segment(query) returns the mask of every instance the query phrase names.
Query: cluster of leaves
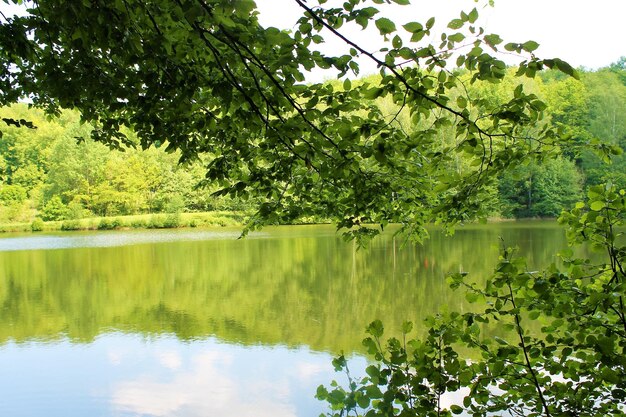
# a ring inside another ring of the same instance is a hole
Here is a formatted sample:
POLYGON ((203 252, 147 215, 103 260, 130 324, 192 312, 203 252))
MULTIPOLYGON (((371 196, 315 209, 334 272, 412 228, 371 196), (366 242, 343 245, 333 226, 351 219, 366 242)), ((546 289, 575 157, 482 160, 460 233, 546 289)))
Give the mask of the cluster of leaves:
POLYGON ((503 175, 499 185, 503 206, 502 214, 517 217, 540 216, 556 216, 564 208, 573 208, 573 203, 581 198, 581 189, 611 181, 619 188, 626 188, 625 166, 626 157, 621 151, 626 145, 626 120, 618 116, 626 111, 626 71, 617 63, 595 71, 580 71, 580 81, 553 71, 543 73, 533 82, 548 106, 549 123, 571 139, 563 147, 562 157, 544 160, 542 164, 531 163, 526 167, 514 169, 503 175), (603 151, 599 153, 592 150, 595 145, 603 151))
POLYGON ((294 0, 304 12, 293 33, 260 26, 253 0, 95 1, 30 0, 27 15, 3 19, 0 32, 1 105, 26 97, 53 114, 61 108, 79 108, 83 121, 93 123, 92 137, 113 147, 134 143, 124 134, 123 125, 135 132, 142 148, 161 145, 180 150, 182 160, 191 160, 204 153, 209 160, 206 181, 219 184, 222 193, 237 197, 257 195, 259 211, 251 227, 319 214, 333 219, 339 227, 351 228, 355 237, 376 233, 362 225, 397 222, 418 235, 427 221, 455 223, 481 214, 481 196, 500 172, 560 140, 550 127, 529 131, 541 119, 545 104, 534 94, 517 87, 511 97, 496 105, 468 92, 454 97, 449 93, 470 83, 498 83, 507 70, 496 54, 503 50, 526 55, 515 75, 532 78, 542 68, 555 68, 575 76, 571 67, 558 59, 541 60, 535 56, 536 41, 505 44, 499 36, 485 32, 478 24, 479 12, 474 8, 448 23, 440 42, 430 43, 436 23, 434 18, 399 26, 382 15, 382 0, 349 0, 334 8, 321 0, 317 6, 294 0), (328 83, 304 84, 306 71, 330 69, 342 76, 359 72, 359 58, 371 60, 381 69, 378 82, 353 84, 347 78, 340 89, 328 83), (378 51, 370 51, 345 35, 342 29, 350 25, 375 30, 388 44, 378 51), (385 97, 410 114, 412 123, 426 126, 408 133, 394 122, 396 115, 385 114, 373 99, 385 97), (315 49, 327 37, 339 38, 349 52, 335 56, 324 54, 315 49), (436 146, 438 131, 449 126, 457 139, 452 146, 436 146), (469 169, 456 173, 447 168, 456 155, 467 159, 469 169), (453 65, 463 69, 462 73, 450 70, 453 65))
MULTIPOLYGON (((6 210, 1 219, 27 218, 33 215, 29 208, 55 207, 52 197, 58 194, 65 207, 59 212, 43 215, 50 219, 73 218, 82 210, 83 214, 129 214, 169 210, 177 196, 184 200, 180 207, 186 210, 202 210, 250 207, 252 203, 241 201, 237 204, 218 205, 219 199, 209 197, 215 186, 192 192, 192 188, 204 179, 204 167, 199 163, 176 167, 177 156, 153 150, 143 152, 129 149, 123 154, 107 151, 105 146, 86 139, 79 145, 74 144, 75 137, 88 138, 89 126, 79 126, 78 113, 66 110, 60 119, 45 120, 41 112, 21 104, 0 109, 1 120, 30 120, 38 129, 25 129, 9 124, 0 138, 0 175, 4 181, 0 194, 1 203, 16 210, 6 210), (24 190, 30 202, 24 205, 24 190)), ((613 156, 611 164, 602 163, 601 157, 585 148, 567 146, 563 155, 511 169, 499 175, 497 185, 492 192, 482 196, 482 208, 489 216, 520 217, 557 217, 563 208, 569 209, 581 198, 584 187, 610 180, 620 187, 626 187, 625 168, 626 156, 613 156)), ((626 110, 626 84, 620 83, 620 70, 611 67, 593 71, 580 71, 580 81, 551 72, 542 73, 537 78, 524 80, 524 88, 548 103, 545 122, 564 131, 577 145, 585 145, 591 141, 598 141, 610 152, 626 145, 626 123, 616 116, 626 110)), ((475 84, 467 87, 466 92, 497 105, 512 95, 515 88, 513 69, 508 67, 506 77, 498 84, 475 84)), ((411 116, 388 98, 375 99, 376 104, 385 114, 399 114, 394 122, 408 134, 430 128, 427 122, 411 123, 411 116)), ((456 146, 454 128, 439 128, 432 153, 456 146)), ((448 161, 447 170, 462 172, 470 168, 471 161, 456 155, 448 161)), ((353 80, 351 84, 378 82, 379 76, 374 75, 353 80)), ((451 97, 464 97, 459 88, 450 90, 451 97)), ((335 88, 342 88, 342 81, 327 81, 335 88)), ((376 153, 373 158, 381 158, 382 154, 376 153)))
MULTIPOLYGON (((412 326, 405 325, 403 341, 391 337, 383 347, 383 326, 377 320, 367 330, 370 336, 363 342, 376 361, 367 368, 367 377, 351 380, 347 389, 335 384, 331 390, 320 386, 317 396, 331 405, 331 415, 402 416, 441 416, 464 413, 475 416, 497 415, 502 412, 522 416, 587 416, 626 415, 626 275, 623 264, 626 259, 626 248, 623 244, 623 227, 626 220, 626 192, 609 185, 590 187, 588 204, 580 203, 572 211, 564 213, 559 220, 566 226, 570 245, 587 244, 602 252, 596 261, 574 257, 570 248, 561 254, 562 266, 552 265, 541 273, 528 271, 524 259, 517 257, 512 249, 504 249, 492 277, 480 288, 468 282, 466 274, 454 274, 449 278, 452 288, 465 287, 467 300, 484 304, 484 309, 474 312, 441 314, 427 319, 429 330, 425 337, 405 338, 412 326), (509 330, 506 337, 489 337, 489 325, 509 330), (540 330, 535 330, 526 323, 537 319, 541 324, 540 330)), ((337 369, 347 369, 347 362, 342 356, 335 361, 337 369)))
MULTIPOLYGON (((176 167, 177 154, 164 155, 162 149, 143 152, 129 149, 123 154, 107 151, 106 146, 87 140, 76 146, 74 136, 85 138, 90 134, 87 126, 79 126, 77 112, 65 111, 61 118, 46 121, 41 112, 21 104, 0 109, 0 118, 8 120, 30 120, 38 129, 24 129, 9 125, 4 128, 5 135, 0 138, 0 175, 4 183, 0 192, 0 200, 5 207, 21 206, 0 218, 27 218, 33 214, 26 208, 35 207, 40 209, 49 204, 54 195, 59 195, 66 208, 48 218, 77 217, 67 211, 68 204, 86 214, 128 214, 169 210, 170 200, 179 196, 183 199, 185 211, 251 207, 251 202, 223 205, 209 195, 215 186, 192 192, 192 188, 204 179, 204 168, 200 163, 176 167), (25 190, 29 203, 23 204, 25 190)), ((482 208, 489 216, 520 217, 557 217, 563 208, 569 209, 581 198, 584 187, 610 180, 620 187, 626 187, 625 155, 613 156, 611 164, 602 163, 601 157, 585 148, 567 146, 562 156, 531 163, 501 173, 492 192, 482 197, 482 208)), ((534 79, 524 80, 524 88, 536 94, 550 105, 545 111, 547 123, 566 132, 574 143, 583 145, 596 140, 611 152, 626 145, 626 123, 616 116, 626 110, 626 84, 620 83, 619 71, 609 67, 594 71, 580 71, 581 80, 560 76, 554 72, 547 72, 534 79)), ((496 104, 506 101, 516 87, 510 67, 501 83, 468 86, 467 92, 496 104)), ((384 114, 399 114, 395 122, 408 134, 430 128, 427 122, 412 124, 408 112, 403 111, 388 98, 377 98, 376 104, 384 114)), ((456 145, 453 127, 439 128, 433 153, 456 145)), ((469 161, 456 154, 448 163, 448 170, 462 172, 471 168, 469 161)), ((378 82, 379 75, 352 80, 351 84, 378 82)), ((342 81, 327 81, 335 88, 342 88, 342 81)), ((450 91, 452 97, 463 97, 457 88, 450 91)))

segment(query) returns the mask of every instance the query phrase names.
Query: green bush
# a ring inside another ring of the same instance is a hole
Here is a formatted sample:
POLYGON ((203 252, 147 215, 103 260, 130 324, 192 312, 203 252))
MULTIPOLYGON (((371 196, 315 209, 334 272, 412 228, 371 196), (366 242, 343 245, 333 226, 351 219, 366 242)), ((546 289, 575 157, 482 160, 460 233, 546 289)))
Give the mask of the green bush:
POLYGON ((117 218, 112 219, 104 217, 100 221, 98 225, 98 230, 112 230, 120 228, 122 225, 121 219, 117 218))
POLYGON ((68 219, 82 219, 86 215, 90 214, 84 208, 80 201, 73 201, 68 204, 67 208, 66 215, 68 219))
POLYGON ((131 227, 134 228, 143 228, 147 227, 147 223, 142 219, 134 219, 130 224, 131 227))
POLYGON ((163 223, 163 227, 166 228, 176 228, 180 227, 181 223, 181 217, 179 213, 171 213, 167 214, 163 223))
POLYGON ((81 229, 81 225, 79 221, 77 220, 65 220, 61 225, 61 230, 66 231, 82 230, 81 229))
POLYGON ((112 229, 111 224, 108 218, 102 218, 99 223, 97 227, 98 230, 108 230, 112 229))
POLYGON ((35 218, 31 224, 31 231, 36 232, 43 231, 44 227, 44 223, 42 219, 40 218, 35 218))
POLYGON ((0 189, 0 201, 4 202, 7 205, 20 204, 24 202, 27 198, 27 192, 22 186, 18 185, 3 185, 0 189))
POLYGON ((41 218, 46 221, 63 220, 67 218, 68 209, 59 196, 55 195, 45 204, 42 210, 41 214, 41 218))
POLYGON ((164 226, 164 216, 152 215, 147 225, 148 228, 156 228, 156 229, 165 227, 164 226))

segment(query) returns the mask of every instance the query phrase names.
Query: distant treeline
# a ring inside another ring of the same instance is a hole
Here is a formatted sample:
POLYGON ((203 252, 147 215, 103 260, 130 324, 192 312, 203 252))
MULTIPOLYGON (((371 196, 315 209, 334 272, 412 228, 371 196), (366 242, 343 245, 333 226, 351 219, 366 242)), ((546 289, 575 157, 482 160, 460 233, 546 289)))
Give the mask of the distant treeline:
MULTIPOLYGON (((164 148, 113 150, 90 139, 90 126, 81 124, 79 114, 67 109, 58 118, 48 119, 43 113, 24 104, 0 108, 0 119, 30 121, 37 128, 17 127, 0 122, 0 222, 27 222, 37 218, 45 220, 77 219, 92 216, 111 216, 150 213, 225 210, 244 210, 251 207, 252 202, 213 197, 215 188, 199 186, 204 179, 205 167, 211 156, 191 164, 179 165, 177 153, 167 153, 164 148)), ((596 71, 580 70, 580 81, 553 71, 540 73, 535 79, 524 80, 524 91, 534 93, 548 104, 546 123, 561 129, 563 136, 571 139, 557 154, 505 173, 485 198, 484 204, 489 214, 495 217, 553 217, 579 200, 587 186, 609 181, 626 189, 626 158, 623 154, 614 156, 610 165, 584 145, 596 143, 622 148, 626 148, 626 57, 618 62, 596 71)), ((515 85, 511 76, 499 84, 468 84, 466 93, 488 100, 503 101, 514 94, 515 85)), ((454 132, 442 128, 439 146, 443 149, 454 149, 454 132)), ((402 112, 393 120, 409 131, 424 127, 412 125, 408 114, 402 112)), ((451 169, 462 171, 467 163, 455 154, 450 159, 451 169)), ((392 116, 398 112, 391 103, 381 100, 378 104, 392 116)))
POLYGON ((81 125, 78 113, 66 109, 59 118, 48 120, 41 111, 29 108, 24 104, 0 109, 0 118, 24 119, 31 121, 36 129, 1 125, 0 150, 0 222, 26 222, 38 217, 44 220, 68 220, 94 216, 112 216, 151 213, 172 213, 223 210, 241 210, 247 208, 243 202, 210 196, 214 188, 197 187, 204 178, 204 165, 202 161, 184 165, 178 165, 179 156, 175 153, 168 153, 162 148, 113 150, 90 139, 90 126, 81 125))

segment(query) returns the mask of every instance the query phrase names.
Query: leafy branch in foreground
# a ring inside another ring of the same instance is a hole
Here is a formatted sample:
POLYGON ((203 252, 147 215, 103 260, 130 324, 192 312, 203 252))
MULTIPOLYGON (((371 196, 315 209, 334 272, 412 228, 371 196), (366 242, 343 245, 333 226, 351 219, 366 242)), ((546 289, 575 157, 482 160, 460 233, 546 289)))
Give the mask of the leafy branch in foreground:
POLYGON ((498 35, 487 33, 479 26, 479 13, 476 7, 448 23, 438 44, 428 43, 437 26, 434 18, 400 25, 383 16, 385 6, 378 0, 312 3, 294 0, 304 13, 292 32, 261 26, 253 0, 161 0, 149 2, 134 0, 68 2, 63 0, 29 0, 25 16, 0 17, 0 106, 25 99, 55 115, 63 108, 78 108, 83 121, 93 124, 92 137, 115 148, 125 145, 179 150, 182 160, 207 160, 206 182, 220 186, 220 193, 242 198, 254 196, 259 208, 249 227, 289 221, 305 216, 323 215, 358 238, 378 233, 365 224, 399 223, 416 236, 425 233, 423 225, 431 221, 452 224, 485 214, 481 206, 482 196, 501 171, 550 149, 562 139, 542 121, 545 104, 520 86, 502 103, 492 103, 464 88, 470 83, 499 83, 507 70, 498 54, 502 51, 525 55, 515 75, 530 78, 543 68, 556 68, 575 77, 572 67, 557 59, 541 60, 534 55, 537 42, 505 43, 498 35), (373 52, 343 29, 349 25, 375 31, 385 44, 373 52), (380 77, 373 83, 352 83, 346 75, 360 72, 359 57, 376 63, 380 77), (306 83, 307 72, 329 70, 345 80, 340 87, 332 83, 306 83), (347 53, 323 54, 315 47, 329 37, 338 38, 347 53), (393 115, 386 114, 375 99, 386 97, 398 108, 393 115), (443 142, 438 135, 444 127, 454 132, 454 143, 443 142), (468 160, 466 170, 451 169, 456 156, 468 160), (410 116, 409 127, 399 123, 396 116, 402 111, 410 116), (125 135, 123 127, 130 128, 140 141, 136 145, 125 135))
MULTIPOLYGON (((466 274, 460 273, 448 277, 452 288, 465 287, 467 300, 485 306, 475 312, 442 314, 425 319, 429 329, 426 335, 408 337, 411 327, 408 323, 403 330, 403 339, 389 338, 383 346, 383 324, 378 320, 368 327, 369 336, 363 342, 374 359, 363 379, 353 379, 347 390, 335 385, 329 390, 320 386, 316 397, 329 403, 332 415, 399 416, 446 416, 463 413, 474 416, 500 415, 527 416, 626 416, 626 312, 624 301, 626 294, 624 263, 626 255, 622 231, 626 217, 626 193, 609 184, 590 188, 588 203, 580 203, 570 212, 564 212, 559 220, 566 226, 571 245, 588 244, 601 251, 593 260, 574 257, 571 248, 560 255, 562 266, 550 265, 543 273, 527 271, 524 259, 516 256, 514 250, 504 248, 494 272, 482 288, 470 283, 466 274), (489 334, 506 330, 500 337, 489 334)), ((340 370, 347 366, 343 359, 337 363, 340 370)))

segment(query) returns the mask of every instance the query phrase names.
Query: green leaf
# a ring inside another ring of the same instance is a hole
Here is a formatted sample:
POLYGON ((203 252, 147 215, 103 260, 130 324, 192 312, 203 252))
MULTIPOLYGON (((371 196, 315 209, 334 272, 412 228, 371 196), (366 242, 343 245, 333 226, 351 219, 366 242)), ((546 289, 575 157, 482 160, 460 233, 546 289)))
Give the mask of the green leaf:
POLYGON ((410 33, 414 33, 419 32, 423 30, 423 27, 421 23, 417 22, 410 22, 402 26, 406 31, 410 33))
POLYGON ((411 42, 417 42, 421 41, 424 37, 426 33, 425 31, 420 31, 413 33, 413 34, 411 38, 411 42))
POLYGON ((410 333, 413 328, 413 323, 409 321, 405 321, 402 326, 402 333, 404 334, 406 334, 410 333))
POLYGON ((614 370, 609 368, 603 367, 601 373, 601 377, 606 381, 612 384, 618 384, 623 381, 621 381, 620 374, 614 370))
POLYGON ((376 26, 379 30, 382 35, 393 33, 396 29, 395 23, 389 19, 384 17, 376 20, 375 23, 376 26))
POLYGON ((580 79, 578 74, 569 63, 559 59, 554 59, 557 68, 564 73, 571 76, 576 79, 580 79))
POLYGON ((333 366, 336 371, 340 371, 344 369, 347 365, 347 361, 344 355, 342 354, 333 359, 332 362, 333 366))
POLYGON ((484 35, 484 40, 492 47, 497 45, 503 42, 503 41, 499 35, 495 34, 484 35))
POLYGON ((522 44, 522 49, 526 50, 524 51, 530 52, 535 51, 539 46, 540 45, 536 42, 534 41, 528 41, 522 44))
POLYGON ((606 206, 604 201, 592 201, 590 205, 590 209, 594 211, 600 211, 604 209, 605 207, 606 206))
POLYGON ((460 42, 464 40, 465 39, 465 35, 461 33, 455 33, 449 36, 448 35, 448 40, 454 42, 460 42))
POLYGON ((384 331, 384 327, 381 321, 379 320, 374 320, 367 328, 367 333, 377 338, 381 337, 383 335, 384 331))
POLYGON ((531 105, 538 111, 543 111, 547 109, 548 108, 547 104, 543 102, 540 100, 536 100, 531 103, 531 105))
POLYGON ((493 339, 501 345, 505 346, 509 345, 508 341, 505 340, 497 336, 496 335, 493 339))
POLYGON ((459 29, 464 25, 464 21, 460 19, 454 19, 448 23, 448 28, 453 29, 459 29))
POLYGON ((469 13, 468 17, 468 21, 471 23, 475 23, 478 17, 478 12, 476 8, 475 8, 469 13))
POLYGON ((392 41, 392 46, 397 49, 401 48, 402 46, 402 39, 399 37, 401 36, 395 35, 392 41))
POLYGON ((249 16, 252 11, 256 9, 256 4, 254 0, 237 0, 237 6, 235 10, 237 15, 245 18, 249 16))
POLYGON ((299 26, 299 31, 304 34, 306 34, 310 33, 312 29, 312 25, 306 21, 299 26))
POLYGON ((376 87, 372 87, 374 88, 368 89, 363 93, 363 98, 372 100, 381 96, 384 91, 382 88, 376 87))
POLYGON ((469 292, 465 294, 465 296, 466 300, 470 303, 475 303, 479 298, 479 294, 475 292, 469 292))
POLYGON ((316 395, 315 397, 319 400, 324 401, 328 396, 328 391, 323 385, 319 385, 317 389, 316 395))

